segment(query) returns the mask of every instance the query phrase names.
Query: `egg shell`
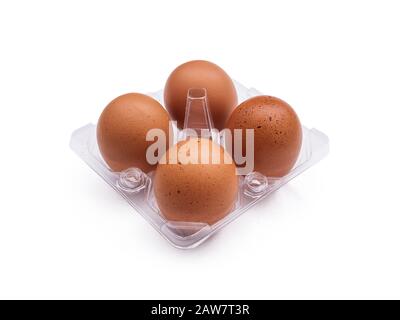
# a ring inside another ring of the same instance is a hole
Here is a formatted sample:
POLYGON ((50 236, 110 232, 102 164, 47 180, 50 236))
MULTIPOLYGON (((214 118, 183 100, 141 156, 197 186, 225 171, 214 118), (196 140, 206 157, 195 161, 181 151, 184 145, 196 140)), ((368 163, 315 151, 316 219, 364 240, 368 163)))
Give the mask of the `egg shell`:
POLYGON ((156 168, 156 165, 150 165, 146 159, 146 151, 149 145, 153 143, 152 141, 146 141, 146 135, 149 130, 155 128, 163 130, 166 136, 166 141, 168 141, 169 130, 169 117, 167 111, 154 99, 146 95, 138 93, 130 93, 120 96, 109 103, 100 116, 97 126, 97 139, 99 148, 103 158, 110 168, 114 171, 121 171, 131 167, 138 167, 146 173, 156 168))
POLYGON ((229 154, 225 153, 223 148, 206 139, 191 138, 188 140, 179 142, 167 151, 157 168, 154 181, 154 191, 158 206, 163 216, 170 221, 203 222, 211 225, 226 216, 233 208, 237 198, 238 190, 238 177, 236 174, 236 167, 229 154), (182 155, 188 155, 195 159, 199 160, 196 164, 192 163, 182 163, 182 155), (203 154, 208 163, 200 164, 199 163, 203 154), (211 163, 212 157, 215 159, 220 159, 220 164, 215 164, 211 163), (193 156, 191 147, 197 147, 199 151, 193 156), (230 163, 223 163, 224 156, 230 159, 230 163), (172 159, 179 160, 174 162, 172 159))
MULTIPOLYGON (((227 123, 227 127, 232 131, 234 129, 254 129, 254 170, 259 172, 269 177, 281 177, 287 174, 294 166, 298 157, 301 148, 302 140, 302 129, 301 124, 297 115, 291 106, 284 101, 278 98, 270 96, 256 96, 245 101, 236 108, 231 115, 227 123)), ((245 130, 243 130, 242 135, 243 146, 241 154, 245 154, 246 147, 245 130)))
POLYGON ((178 127, 182 128, 184 124, 185 111, 186 107, 187 93, 190 88, 205 88, 207 92, 208 104, 209 108, 215 128, 222 129, 227 119, 234 108, 237 104, 237 94, 232 80, 224 70, 215 64, 204 60, 194 60, 183 64, 177 67, 170 75, 166 83, 164 90, 164 99, 165 105, 172 119, 177 121, 178 127))

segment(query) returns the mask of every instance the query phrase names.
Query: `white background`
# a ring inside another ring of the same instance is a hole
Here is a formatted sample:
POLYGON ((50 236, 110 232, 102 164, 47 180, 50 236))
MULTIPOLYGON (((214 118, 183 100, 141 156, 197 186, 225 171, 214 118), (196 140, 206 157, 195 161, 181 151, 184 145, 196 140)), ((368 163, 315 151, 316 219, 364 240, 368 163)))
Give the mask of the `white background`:
POLYGON ((0 298, 380 298, 400 298, 399 116, 400 102, 400 7, 397 1, 168 1, 1 1, 0 8, 0 160, 1 165, 0 204, 0 298), (234 78, 265 93, 281 97, 294 107, 304 124, 325 131, 331 139, 331 153, 327 158, 245 214, 194 251, 175 250, 137 213, 70 150, 68 144, 73 130, 89 122, 95 123, 104 106, 117 95, 131 91, 148 92, 162 88, 168 75, 177 65, 191 59, 208 59, 220 65, 234 78))

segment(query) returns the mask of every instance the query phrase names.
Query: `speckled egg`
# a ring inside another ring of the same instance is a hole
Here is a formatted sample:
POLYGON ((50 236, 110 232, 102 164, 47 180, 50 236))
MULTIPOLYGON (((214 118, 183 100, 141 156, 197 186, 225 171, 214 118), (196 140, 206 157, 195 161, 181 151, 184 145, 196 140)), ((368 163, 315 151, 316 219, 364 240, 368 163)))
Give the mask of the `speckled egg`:
MULTIPOLYGON (((281 177, 285 175, 292 169, 295 164, 300 152, 302 141, 302 128, 298 116, 290 105, 284 101, 278 98, 270 96, 257 96, 247 100, 242 103, 234 110, 229 119, 226 126, 232 131, 234 129, 254 129, 254 170, 259 172, 269 177, 281 177)), ((243 130, 242 134, 243 146, 243 154, 245 153, 246 143, 243 130)))

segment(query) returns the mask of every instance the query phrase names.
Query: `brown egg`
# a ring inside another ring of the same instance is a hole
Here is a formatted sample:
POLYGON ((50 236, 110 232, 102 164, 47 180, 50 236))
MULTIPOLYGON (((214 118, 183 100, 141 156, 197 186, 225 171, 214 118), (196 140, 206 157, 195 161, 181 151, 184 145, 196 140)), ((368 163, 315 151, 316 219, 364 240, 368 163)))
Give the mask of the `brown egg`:
POLYGON ((156 170, 154 184, 154 193, 161 212, 168 221, 205 222, 211 225, 226 216, 233 208, 237 198, 238 186, 238 178, 236 174, 236 167, 229 154, 224 152, 223 148, 207 139, 190 138, 189 140, 182 141, 170 148, 162 158, 156 170), (219 164, 215 164, 215 159, 219 160, 219 164), (227 159, 224 163, 224 155, 227 159))
MULTIPOLYGON (((302 140, 302 128, 298 117, 290 105, 278 98, 269 96, 256 96, 245 101, 238 106, 231 115, 227 123, 227 127, 231 130, 236 129, 254 129, 254 170, 259 172, 269 177, 281 177, 287 174, 293 167, 298 157, 301 148, 302 140)), ((245 147, 244 130, 242 135, 243 147, 243 155, 245 152, 245 147)))
POLYGON ((183 64, 179 66, 172 72, 167 81, 164 90, 164 99, 165 105, 170 114, 172 119, 177 121, 179 127, 182 128, 184 122, 187 93, 189 88, 206 88, 209 106, 215 128, 222 129, 226 121, 233 109, 237 104, 237 96, 235 87, 231 79, 225 71, 215 64, 207 61, 199 60, 195 60, 183 64))
POLYGON ((159 128, 165 132, 168 142, 169 117, 167 112, 157 101, 150 97, 139 93, 129 93, 120 96, 109 103, 100 116, 97 126, 97 139, 99 148, 104 160, 113 171, 120 171, 132 167, 137 167, 141 169, 145 172, 155 169, 156 165, 150 165, 146 159, 146 151, 148 146, 154 142, 150 141, 146 141, 146 135, 149 130, 155 128, 159 128))

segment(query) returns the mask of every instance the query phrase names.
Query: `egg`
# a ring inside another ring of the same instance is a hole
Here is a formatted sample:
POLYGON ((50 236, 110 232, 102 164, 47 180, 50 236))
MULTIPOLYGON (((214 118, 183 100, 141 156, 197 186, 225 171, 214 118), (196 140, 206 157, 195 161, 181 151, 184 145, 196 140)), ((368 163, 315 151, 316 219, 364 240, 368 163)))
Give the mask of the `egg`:
POLYGON ((228 153, 220 146, 207 139, 199 138, 192 138, 177 143, 165 153, 157 167, 154 179, 154 194, 159 208, 163 216, 170 221, 201 222, 211 225, 226 216, 234 207, 237 198, 238 188, 238 177, 236 173, 236 167, 228 153))
POLYGON ((179 66, 172 72, 167 80, 164 90, 164 102, 167 109, 170 114, 172 119, 177 121, 178 127, 182 128, 184 123, 187 93, 190 88, 205 88, 207 92, 208 104, 212 119, 215 128, 222 129, 227 119, 234 108, 237 104, 237 94, 232 80, 224 70, 215 64, 204 60, 193 60, 185 63, 179 66))
POLYGON ((138 93, 130 93, 120 96, 109 103, 100 116, 97 126, 97 139, 100 152, 104 160, 113 171, 121 171, 131 167, 138 167, 146 173, 156 168, 156 164, 150 164, 146 158, 146 149, 154 142, 150 141, 146 141, 146 134, 151 129, 157 128, 163 130, 168 142, 169 132, 169 116, 166 110, 154 99, 146 95, 138 93))
MULTIPOLYGON (((278 98, 270 96, 257 96, 247 100, 242 103, 234 110, 229 119, 226 126, 231 130, 238 129, 254 129, 254 170, 259 172, 269 177, 281 177, 287 174, 295 164, 301 148, 302 140, 302 129, 301 124, 297 115, 291 106, 284 101, 278 98)), ((245 131, 242 131, 242 152, 244 155, 246 148, 246 142, 244 138, 245 131)))

